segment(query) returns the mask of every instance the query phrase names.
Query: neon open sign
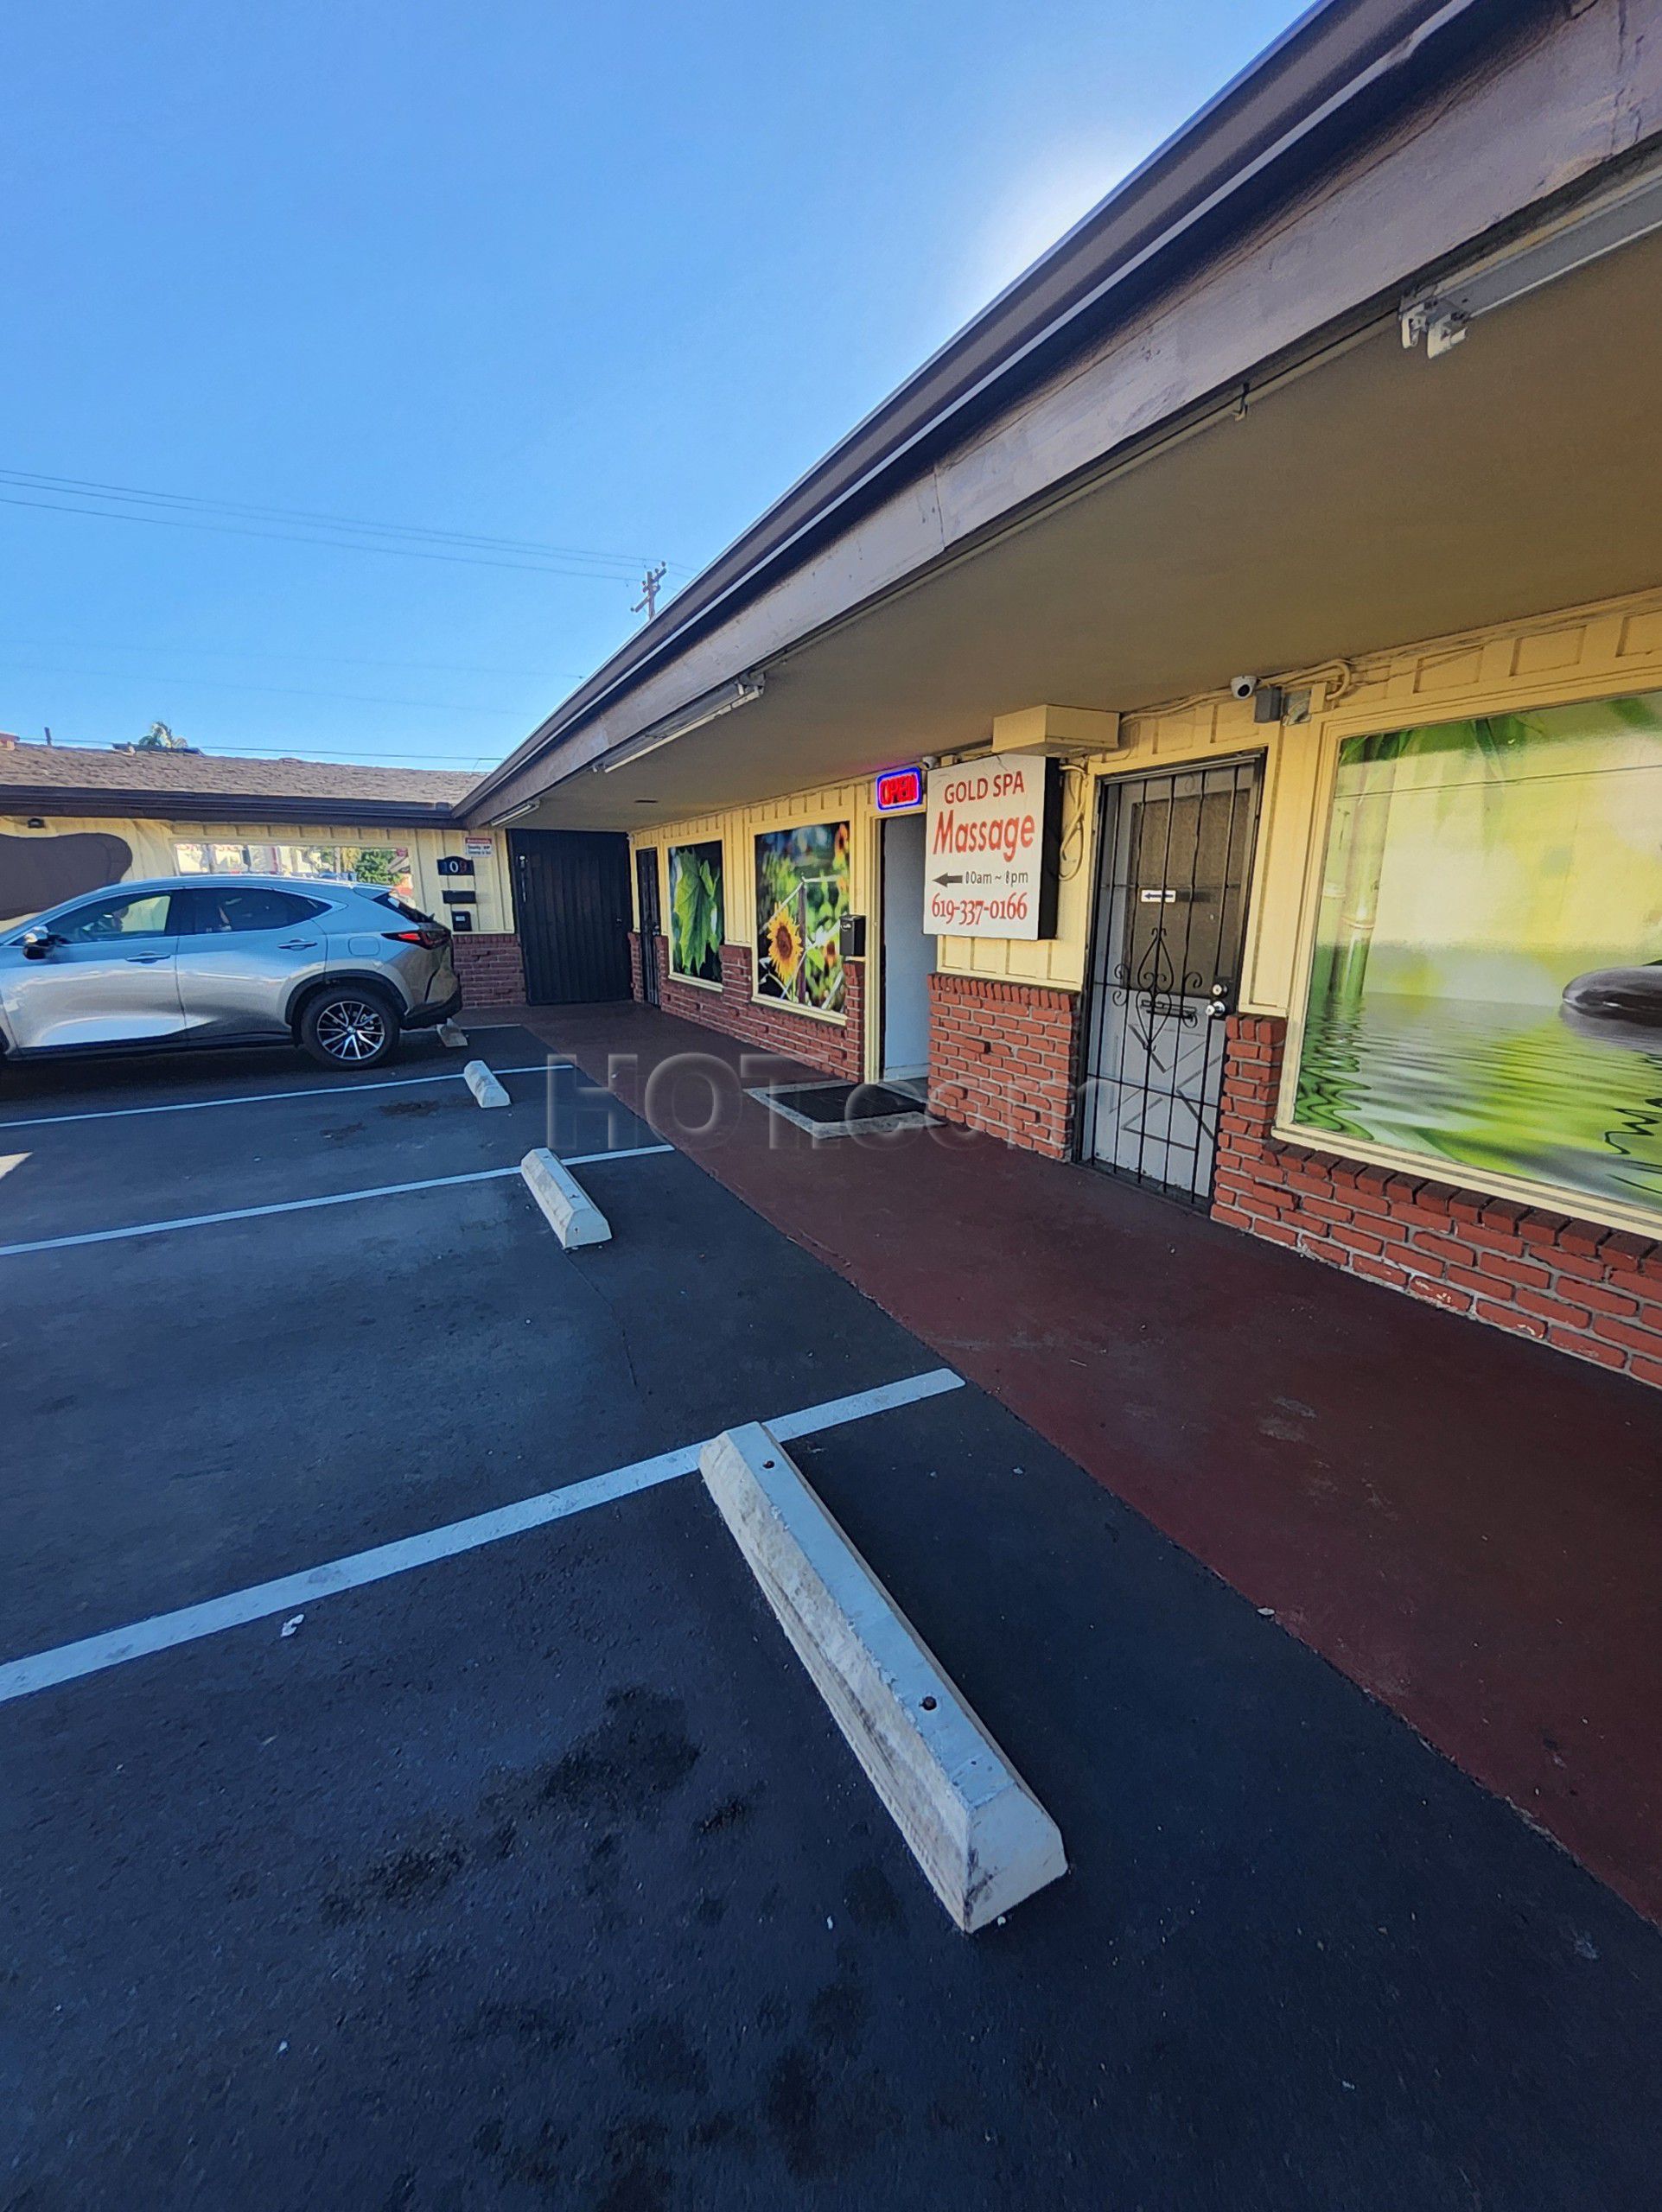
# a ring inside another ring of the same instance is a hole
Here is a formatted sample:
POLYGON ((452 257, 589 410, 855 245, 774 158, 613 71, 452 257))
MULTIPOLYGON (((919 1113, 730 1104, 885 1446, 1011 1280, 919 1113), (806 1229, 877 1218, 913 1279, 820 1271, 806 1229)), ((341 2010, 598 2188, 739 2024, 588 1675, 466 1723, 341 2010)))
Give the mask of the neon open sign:
POLYGON ((923 779, 921 767, 914 766, 884 772, 876 777, 875 785, 875 803, 876 810, 881 813, 918 807, 924 803, 923 779))

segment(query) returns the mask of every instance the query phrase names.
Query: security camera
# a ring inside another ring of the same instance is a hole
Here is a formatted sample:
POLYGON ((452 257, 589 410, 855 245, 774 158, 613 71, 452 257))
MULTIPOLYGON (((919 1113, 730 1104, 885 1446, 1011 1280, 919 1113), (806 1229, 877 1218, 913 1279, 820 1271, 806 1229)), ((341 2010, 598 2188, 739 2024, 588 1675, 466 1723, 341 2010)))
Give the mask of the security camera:
POLYGON ((1245 701, 1251 697, 1258 687, 1258 678, 1251 675, 1236 675, 1230 679, 1229 688, 1232 696, 1238 700, 1245 701))

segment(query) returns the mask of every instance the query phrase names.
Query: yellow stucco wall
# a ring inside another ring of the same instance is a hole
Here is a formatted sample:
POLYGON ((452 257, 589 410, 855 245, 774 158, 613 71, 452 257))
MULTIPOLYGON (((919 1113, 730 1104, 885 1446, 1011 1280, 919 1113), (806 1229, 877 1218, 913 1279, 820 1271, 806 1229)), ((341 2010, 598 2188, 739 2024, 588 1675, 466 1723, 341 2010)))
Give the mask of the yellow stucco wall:
MULTIPOLYGON (((1122 724, 1124 748, 1068 767, 1065 780, 1063 862, 1056 936, 1042 942, 940 939, 938 964, 944 970, 1079 990, 1084 983, 1095 874, 1099 785, 1103 778, 1259 753, 1264 760, 1264 785, 1241 1002, 1244 1012, 1285 1015, 1299 996, 1306 924, 1316 888, 1329 779, 1340 738, 1430 721, 1545 706, 1662 686, 1662 588, 1648 593, 1415 644, 1317 671, 1290 672, 1289 681, 1310 689, 1310 718, 1302 723, 1256 725, 1251 707, 1226 695, 1127 712, 1122 724)), ((869 917, 872 944, 881 941, 876 824, 869 781, 657 826, 631 840, 659 851, 660 905, 667 906, 666 851, 669 845, 720 836, 724 842, 729 941, 754 943, 752 837, 758 830, 846 816, 854 829, 852 906, 869 917)), ((868 993, 869 1024, 876 1020, 876 993, 868 993)))
MULTIPOLYGON (((103 832, 120 837, 133 851, 131 880, 176 874, 175 845, 201 842, 405 847, 410 850, 417 905, 442 918, 447 912, 442 896, 447 880, 437 874, 436 862, 443 855, 462 855, 468 833, 459 828, 366 828, 344 821, 321 821, 299 825, 246 823, 230 819, 158 821, 93 816, 48 817, 44 829, 29 830, 27 817, 0 812, 0 830, 10 836, 44 839, 80 832, 103 832)), ((508 932, 514 927, 507 870, 506 835, 487 831, 494 849, 488 856, 474 855, 474 877, 458 879, 450 887, 476 891, 475 933, 508 932)), ((27 916, 0 910, 0 920, 8 923, 27 916)))

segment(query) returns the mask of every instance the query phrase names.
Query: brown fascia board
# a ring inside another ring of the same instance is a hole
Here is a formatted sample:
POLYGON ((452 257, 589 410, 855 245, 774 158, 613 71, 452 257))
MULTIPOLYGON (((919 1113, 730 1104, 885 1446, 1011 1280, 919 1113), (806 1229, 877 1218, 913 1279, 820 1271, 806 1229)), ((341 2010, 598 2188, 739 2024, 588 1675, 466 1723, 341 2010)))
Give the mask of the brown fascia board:
POLYGON ((100 787, 67 791, 61 787, 0 786, 0 813, 7 815, 180 820, 197 823, 268 823, 294 826, 341 824, 381 827, 460 827, 461 815, 455 805, 369 800, 242 796, 220 792, 136 791, 100 787))
POLYGON ((1460 67, 1484 42, 1551 14, 1546 0, 1321 0, 1148 159, 1042 260, 1013 283, 837 446, 458 804, 458 813, 474 820, 500 788, 551 751, 605 702, 723 620, 882 498, 891 496, 934 458, 1100 336, 1121 315, 1293 191, 1394 110, 1460 67))

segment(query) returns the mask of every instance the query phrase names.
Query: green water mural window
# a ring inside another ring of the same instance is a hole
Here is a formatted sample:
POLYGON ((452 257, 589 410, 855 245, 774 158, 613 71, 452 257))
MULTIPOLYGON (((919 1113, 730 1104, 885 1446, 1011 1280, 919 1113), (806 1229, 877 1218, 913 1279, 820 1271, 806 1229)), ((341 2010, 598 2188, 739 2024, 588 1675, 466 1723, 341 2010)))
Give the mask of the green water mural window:
POLYGON ((1662 692, 1576 706, 1430 725, 1348 740, 1340 749, 1292 1109, 1293 1125, 1342 1151, 1347 1142, 1411 1156, 1443 1180, 1519 1179, 1565 1197, 1662 1217, 1662 692))

